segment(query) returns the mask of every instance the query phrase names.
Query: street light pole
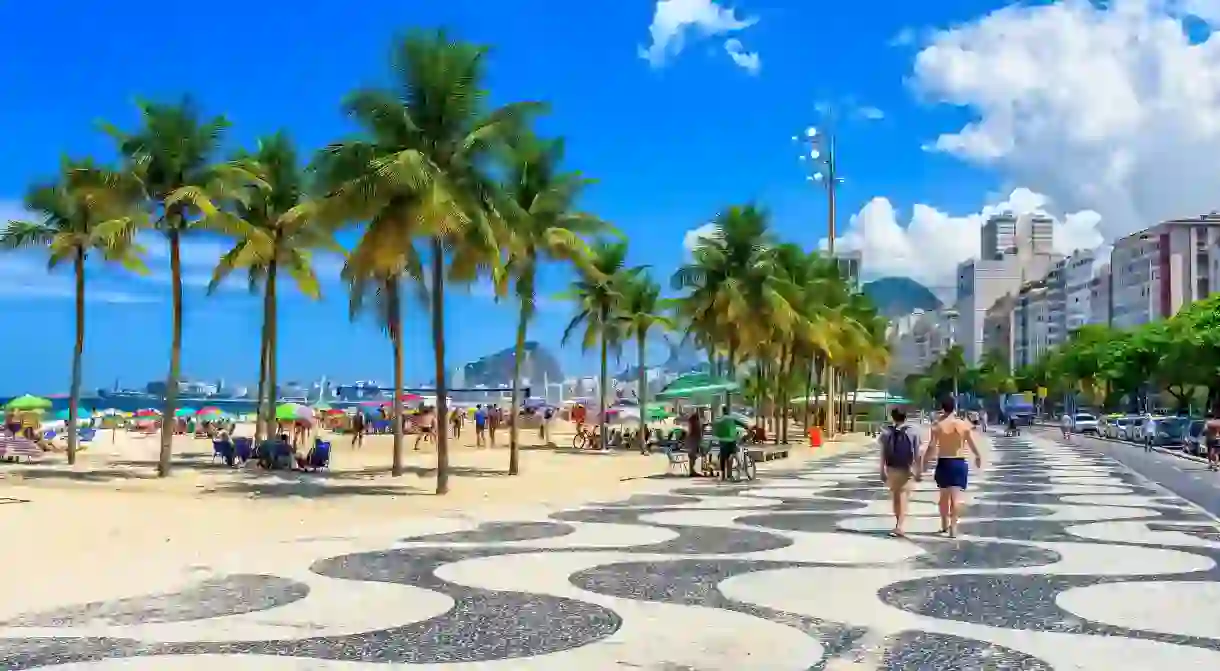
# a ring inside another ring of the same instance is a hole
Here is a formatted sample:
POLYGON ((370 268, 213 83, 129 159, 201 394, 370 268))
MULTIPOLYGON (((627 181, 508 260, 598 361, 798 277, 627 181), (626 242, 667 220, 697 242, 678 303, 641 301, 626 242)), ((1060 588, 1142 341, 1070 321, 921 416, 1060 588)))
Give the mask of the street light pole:
MULTIPOLYGON (((833 115, 827 114, 828 130, 823 131, 813 126, 806 128, 803 138, 796 136, 792 138, 794 142, 803 142, 808 148, 798 157, 803 163, 814 163, 814 173, 805 177, 808 181, 819 182, 826 188, 828 209, 827 215, 828 251, 831 262, 835 264, 836 272, 840 271, 839 264, 835 251, 837 233, 836 218, 836 205, 837 185, 843 181, 838 173, 837 166, 836 137, 833 128, 833 115)), ((826 371, 826 432, 828 437, 835 433, 835 402, 836 372, 833 366, 827 360, 826 371)))

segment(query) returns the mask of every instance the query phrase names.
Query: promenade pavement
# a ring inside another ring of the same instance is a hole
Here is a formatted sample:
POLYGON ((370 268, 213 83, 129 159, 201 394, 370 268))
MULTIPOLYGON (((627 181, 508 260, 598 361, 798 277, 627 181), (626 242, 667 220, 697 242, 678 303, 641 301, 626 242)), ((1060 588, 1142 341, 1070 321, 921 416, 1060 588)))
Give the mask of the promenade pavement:
POLYGON ((928 478, 915 491, 908 539, 888 539, 889 503, 880 484, 876 452, 848 454, 766 471, 753 483, 727 484, 675 477, 667 491, 593 503, 532 518, 481 522, 451 518, 406 522, 394 532, 300 539, 168 567, 164 561, 114 567, 113 579, 82 586, 78 604, 0 603, 0 669, 79 671, 222 669, 229 671, 409 669, 449 671, 649 669, 658 671, 927 669, 1126 670, 1220 667, 1220 526, 1205 512, 1089 448, 1028 435, 987 440, 987 463, 973 477, 960 539, 938 538, 934 488, 928 478))

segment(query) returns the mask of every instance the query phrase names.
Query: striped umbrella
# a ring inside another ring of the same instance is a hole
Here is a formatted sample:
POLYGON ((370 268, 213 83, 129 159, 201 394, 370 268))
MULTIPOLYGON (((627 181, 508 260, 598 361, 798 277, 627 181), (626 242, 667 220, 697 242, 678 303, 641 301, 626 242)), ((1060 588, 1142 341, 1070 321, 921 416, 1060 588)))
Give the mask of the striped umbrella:
POLYGON ((23 437, 15 436, 13 437, 0 437, 0 458, 14 458, 25 457, 29 459, 35 459, 43 457, 42 449, 37 444, 23 437))

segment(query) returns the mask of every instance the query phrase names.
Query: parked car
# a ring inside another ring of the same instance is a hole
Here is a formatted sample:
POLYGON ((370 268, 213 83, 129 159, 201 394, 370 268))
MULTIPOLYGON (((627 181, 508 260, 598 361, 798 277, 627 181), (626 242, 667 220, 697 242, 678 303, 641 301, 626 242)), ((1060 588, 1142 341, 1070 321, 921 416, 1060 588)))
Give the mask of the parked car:
POLYGON ((1153 445, 1180 449, 1184 446, 1184 437, 1190 422, 1189 417, 1176 417, 1155 418, 1156 428, 1156 435, 1150 438, 1153 445))
POLYGON ((1112 423, 1108 425, 1109 432, 1105 436, 1112 439, 1123 439, 1126 429, 1130 425, 1132 418, 1128 416, 1121 416, 1113 419, 1112 423))
POLYGON ((1118 438, 1122 440, 1133 441, 1141 441, 1144 421, 1144 417, 1138 416, 1129 416, 1123 419, 1127 420, 1119 426, 1121 426, 1118 438))
POLYGON ((1201 419, 1190 419, 1188 428, 1184 433, 1184 449, 1187 453, 1201 456, 1205 456, 1206 451, 1206 447, 1204 443, 1203 432, 1205 421, 1201 419))
POLYGON ((1072 419, 1072 432, 1077 433, 1098 435, 1098 419, 1093 415, 1085 413, 1077 413, 1072 419))

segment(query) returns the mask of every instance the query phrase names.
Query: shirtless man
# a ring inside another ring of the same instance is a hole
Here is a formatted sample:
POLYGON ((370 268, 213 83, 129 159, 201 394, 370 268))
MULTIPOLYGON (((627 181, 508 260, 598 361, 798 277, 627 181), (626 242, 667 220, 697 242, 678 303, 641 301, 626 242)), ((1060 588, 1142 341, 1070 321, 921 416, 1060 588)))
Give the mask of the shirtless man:
POLYGON ((965 445, 973 455, 976 468, 981 468, 981 457, 973 437, 971 423, 955 416, 955 401, 951 397, 944 400, 941 405, 942 416, 932 424, 930 440, 919 471, 924 472, 934 459, 936 464, 934 478, 939 490, 939 509, 941 520, 941 533, 955 538, 963 504, 962 493, 967 487, 969 468, 964 452, 965 445))
POLYGON ((1220 469, 1220 404, 1213 411, 1207 415, 1207 419, 1204 426, 1204 440, 1207 451, 1208 467, 1211 472, 1220 469))

